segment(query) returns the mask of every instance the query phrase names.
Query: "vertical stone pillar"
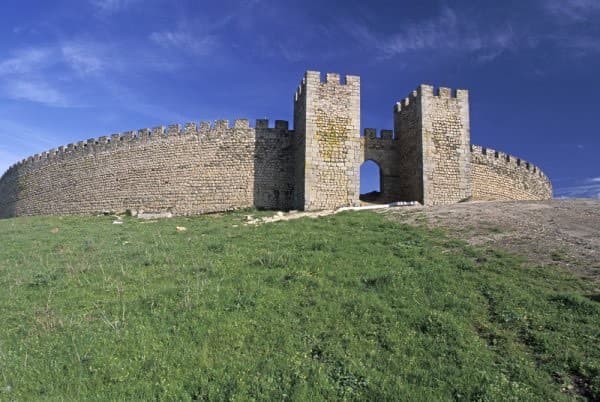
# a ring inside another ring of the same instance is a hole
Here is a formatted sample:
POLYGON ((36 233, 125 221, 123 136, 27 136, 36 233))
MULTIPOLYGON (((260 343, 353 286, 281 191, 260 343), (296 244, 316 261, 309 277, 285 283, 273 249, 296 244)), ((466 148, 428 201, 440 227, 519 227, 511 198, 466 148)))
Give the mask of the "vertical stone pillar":
POLYGON ((321 82, 321 73, 312 71, 308 71, 296 94, 295 101, 295 125, 297 138, 296 147, 296 207, 306 210, 334 209, 342 206, 359 205, 359 171, 362 158, 360 144, 360 78, 355 76, 346 76, 345 84, 340 81, 340 74, 327 73, 325 82, 321 82))
POLYGON ((396 135, 400 142, 401 154, 399 163, 403 164, 403 199, 411 198, 426 205, 451 204, 470 198, 472 194, 470 168, 470 123, 468 90, 457 90, 455 94, 448 88, 440 88, 436 94, 432 86, 422 85, 395 108, 395 125, 396 135))
POLYGON ((436 95, 432 86, 422 85, 420 89, 422 106, 423 154, 423 167, 424 199, 426 205, 449 204, 456 203, 471 197, 470 150, 470 123, 468 90, 459 90, 453 95, 452 90, 448 88, 440 88, 436 95))

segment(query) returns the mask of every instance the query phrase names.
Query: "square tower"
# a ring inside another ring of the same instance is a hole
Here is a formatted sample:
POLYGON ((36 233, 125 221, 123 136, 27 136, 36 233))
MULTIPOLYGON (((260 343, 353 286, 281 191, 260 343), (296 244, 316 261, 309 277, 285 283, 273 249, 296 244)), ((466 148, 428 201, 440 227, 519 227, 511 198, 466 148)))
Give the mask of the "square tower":
POLYGON ((345 82, 341 82, 339 74, 327 73, 325 82, 321 82, 321 73, 308 70, 295 95, 294 115, 296 160, 295 173, 295 207, 299 209, 312 210, 333 209, 344 206, 359 205, 359 179, 361 158, 360 135, 360 78, 356 76, 345 76, 345 82))
POLYGON ((472 193, 470 167, 470 133, 469 96, 467 90, 457 90, 454 94, 451 89, 442 87, 435 92, 433 86, 422 85, 404 100, 395 106, 394 115, 395 134, 400 146, 399 162, 401 166, 399 179, 402 187, 401 192, 403 200, 420 202, 427 205, 451 204, 470 198, 472 193))

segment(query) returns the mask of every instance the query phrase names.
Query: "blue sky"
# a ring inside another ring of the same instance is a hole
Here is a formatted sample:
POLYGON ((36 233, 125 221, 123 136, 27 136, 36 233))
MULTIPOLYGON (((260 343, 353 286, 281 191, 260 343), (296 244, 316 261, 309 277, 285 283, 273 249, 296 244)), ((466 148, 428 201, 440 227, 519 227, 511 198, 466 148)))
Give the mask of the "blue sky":
POLYGON ((238 118, 292 119, 292 95, 305 69, 361 75, 363 127, 392 128, 392 105, 421 83, 471 89, 472 142, 515 154, 540 166, 553 180, 556 196, 582 196, 600 198, 600 96, 600 0, 413 1, 347 0, 343 2, 251 0, 240 1, 144 0, 3 0, 0 11, 0 172, 19 159, 63 144, 117 132, 177 122, 238 118))

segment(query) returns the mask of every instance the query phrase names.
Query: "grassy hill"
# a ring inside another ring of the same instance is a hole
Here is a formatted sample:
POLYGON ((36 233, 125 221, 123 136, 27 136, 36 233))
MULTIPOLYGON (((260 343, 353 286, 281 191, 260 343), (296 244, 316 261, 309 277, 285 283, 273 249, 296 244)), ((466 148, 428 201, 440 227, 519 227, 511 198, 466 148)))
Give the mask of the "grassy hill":
POLYGON ((240 400, 256 399, 295 400, 369 399, 376 400, 559 400, 600 398, 600 306, 589 285, 565 271, 528 265, 524 260, 489 249, 473 248, 438 231, 402 225, 373 213, 348 213, 319 219, 303 219, 259 226, 244 226, 242 214, 147 222, 125 217, 123 225, 113 225, 111 217, 81 218, 23 218, 0 221, 0 400, 105 400, 109 399, 240 400))

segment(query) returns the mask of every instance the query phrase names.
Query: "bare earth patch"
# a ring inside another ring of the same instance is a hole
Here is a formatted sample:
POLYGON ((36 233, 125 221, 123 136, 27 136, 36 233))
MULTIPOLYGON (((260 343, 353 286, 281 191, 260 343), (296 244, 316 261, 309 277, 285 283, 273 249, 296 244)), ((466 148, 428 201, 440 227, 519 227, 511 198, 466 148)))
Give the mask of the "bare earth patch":
POLYGON ((538 265, 557 265, 567 268, 579 276, 595 281, 600 281, 600 200, 584 199, 569 200, 498 202, 474 202, 425 208, 421 207, 406 209, 390 209, 382 212, 391 219, 405 223, 447 228, 459 237, 475 245, 488 245, 521 255, 538 265))

